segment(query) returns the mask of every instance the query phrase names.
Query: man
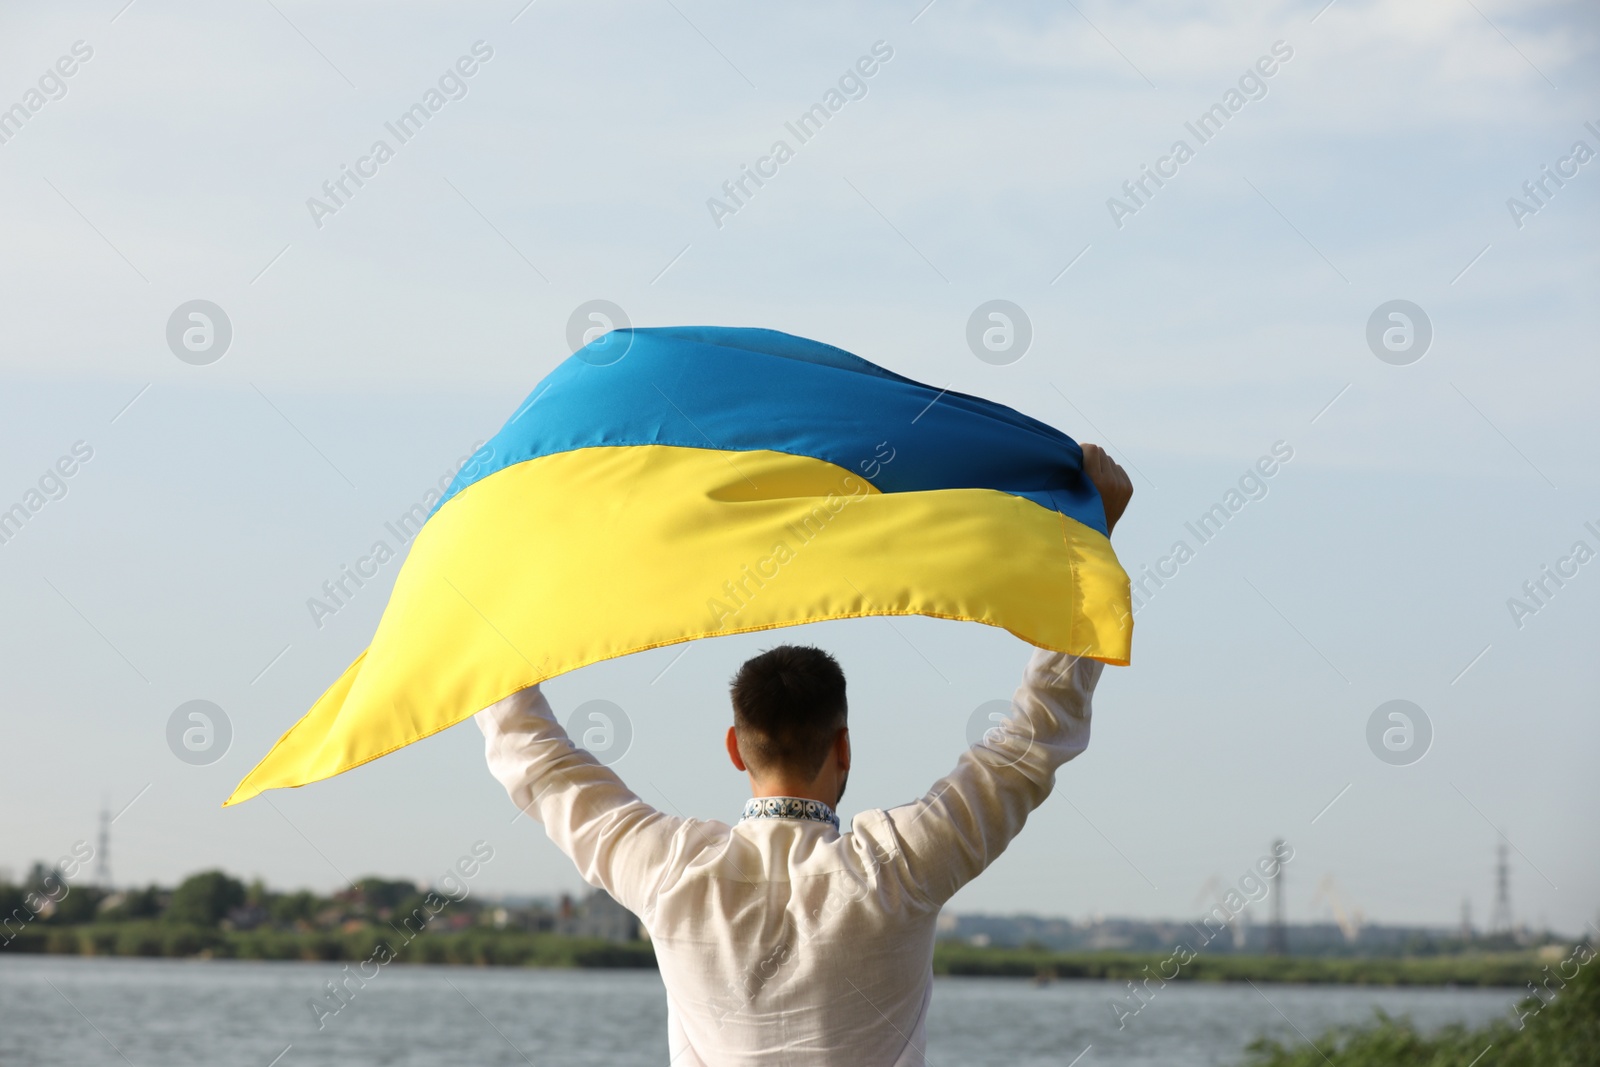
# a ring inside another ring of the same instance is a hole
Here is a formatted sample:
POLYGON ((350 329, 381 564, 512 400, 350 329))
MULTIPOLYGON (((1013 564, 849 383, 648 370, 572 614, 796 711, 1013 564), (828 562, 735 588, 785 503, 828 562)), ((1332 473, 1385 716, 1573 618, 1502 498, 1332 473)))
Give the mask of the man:
MULTIPOLYGON (((727 751, 735 767, 749 775, 752 797, 736 825, 671 816, 653 809, 627 789, 617 775, 571 743, 536 686, 514 694, 478 714, 491 769, 520 808, 539 821, 589 884, 604 889, 640 918, 652 938, 669 1002, 669 1051, 674 1065, 784 1064, 921 1067, 932 984, 931 959, 941 905, 996 858, 1052 789, 1055 770, 1088 746, 1091 696, 1102 664, 1036 649, 1013 700, 1011 713, 919 801, 858 814, 844 833, 833 811, 843 793, 851 762, 843 675, 832 657, 818 650, 784 645, 746 662, 733 681, 734 724, 727 733, 727 751)), ((1084 469, 1103 499, 1109 532, 1132 497, 1131 481, 1099 447, 1084 444, 1084 469)))

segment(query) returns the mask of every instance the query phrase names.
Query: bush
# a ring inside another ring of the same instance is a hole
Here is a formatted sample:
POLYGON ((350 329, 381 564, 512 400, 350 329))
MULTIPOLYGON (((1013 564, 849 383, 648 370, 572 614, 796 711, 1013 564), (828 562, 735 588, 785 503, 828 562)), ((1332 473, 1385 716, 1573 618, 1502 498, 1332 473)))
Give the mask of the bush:
POLYGON ((159 957, 165 954, 161 929, 152 922, 124 923, 119 930, 115 953, 120 956, 159 957))
POLYGON ((86 929, 83 934, 83 952, 98 956, 112 956, 117 954, 119 932, 115 927, 95 926, 86 929))
POLYGON ((1572 981, 1562 983, 1558 977, 1546 977, 1554 1000, 1530 997, 1519 1003, 1514 1020, 1502 1020, 1474 1030, 1457 1024, 1430 1035, 1420 1034, 1406 1018, 1397 1019, 1380 1012, 1373 1023, 1365 1027, 1347 1027, 1328 1031, 1315 1041, 1316 1049, 1301 1044, 1291 1047, 1263 1037, 1250 1045, 1248 1067, 1443 1067, 1471 1067, 1492 1044, 1494 1067, 1593 1067, 1600 1052, 1600 969, 1591 953, 1572 981))
POLYGON ((202 945, 192 929, 185 927, 179 927, 165 931, 162 941, 162 952, 163 956, 180 958, 194 955, 199 952, 202 945))
POLYGON ((74 929, 50 929, 46 938, 46 952, 51 954, 68 955, 78 954, 81 950, 79 932, 74 929))

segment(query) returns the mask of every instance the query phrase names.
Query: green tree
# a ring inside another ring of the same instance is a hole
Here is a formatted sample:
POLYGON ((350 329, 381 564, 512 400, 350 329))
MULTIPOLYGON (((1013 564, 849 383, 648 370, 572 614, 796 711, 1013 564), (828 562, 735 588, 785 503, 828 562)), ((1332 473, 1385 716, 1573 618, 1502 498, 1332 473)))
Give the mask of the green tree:
POLYGON ((36 861, 32 865, 23 885, 24 890, 39 897, 53 900, 61 896, 65 881, 58 870, 36 861))
MULTIPOLYGON (((32 912, 26 905, 24 890, 19 886, 8 883, 0 883, 0 923, 10 919, 14 928, 19 924, 31 920, 32 912)), ((6 930, 0 926, 0 940, 6 936, 6 930)))
POLYGON ((381 915, 390 911, 403 901, 417 894, 416 885, 411 881, 386 879, 374 876, 366 876, 355 883, 355 893, 341 894, 341 897, 350 897, 353 903, 363 907, 372 915, 381 915))
POLYGON ((153 884, 143 889, 130 889, 120 894, 121 901, 106 909, 103 915, 109 921, 158 917, 163 911, 163 891, 157 886, 153 884))
POLYGON ((426 931, 436 916, 433 909, 427 907, 426 896, 412 889, 410 896, 398 903, 391 914, 391 924, 405 933, 411 936, 426 931))
POLYGON ((95 918, 98 904, 105 894, 102 890, 91 886, 70 887, 65 896, 60 899, 50 920, 53 924, 66 925, 92 922, 95 918))
POLYGON ((213 928, 233 908, 242 904, 247 896, 244 884, 219 870, 196 873, 184 880, 174 892, 165 916, 170 921, 213 928))
POLYGON ((269 911, 274 922, 285 924, 293 924, 300 921, 310 922, 326 903, 310 891, 301 890, 293 893, 278 894, 270 897, 269 911))

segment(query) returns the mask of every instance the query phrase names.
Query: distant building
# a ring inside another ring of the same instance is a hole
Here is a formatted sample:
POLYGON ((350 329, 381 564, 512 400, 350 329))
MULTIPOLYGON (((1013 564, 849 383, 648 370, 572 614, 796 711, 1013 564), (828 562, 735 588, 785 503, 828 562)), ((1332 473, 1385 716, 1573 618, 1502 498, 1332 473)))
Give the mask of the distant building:
MULTIPOLYGON (((936 923, 939 939, 977 946, 1012 947, 1035 945, 1055 951, 1120 950, 1138 952, 1165 952, 1182 943, 1210 954, 1261 954, 1269 951, 1269 925, 1240 923, 1231 930, 1195 922, 1095 917, 1079 921, 1023 915, 1003 916, 944 912, 936 923)), ((1314 956, 1394 956, 1431 953, 1447 943, 1460 944, 1459 932, 1453 927, 1391 926, 1365 922, 1358 928, 1333 921, 1287 924, 1285 929, 1295 954, 1314 956)))
POLYGON ((573 902, 568 898, 563 898, 555 926, 556 932, 570 936, 592 938, 620 943, 647 939, 647 935, 636 916, 602 890, 595 890, 579 902, 573 902))
POLYGON ((252 904, 244 904, 229 910, 221 924, 225 929, 240 930, 251 930, 269 923, 271 919, 269 912, 261 906, 252 904))
POLYGON ((505 900, 493 906, 487 913, 488 922, 497 929, 515 929, 536 932, 553 932, 557 921, 556 913, 547 902, 540 900, 529 900, 515 901, 505 900))

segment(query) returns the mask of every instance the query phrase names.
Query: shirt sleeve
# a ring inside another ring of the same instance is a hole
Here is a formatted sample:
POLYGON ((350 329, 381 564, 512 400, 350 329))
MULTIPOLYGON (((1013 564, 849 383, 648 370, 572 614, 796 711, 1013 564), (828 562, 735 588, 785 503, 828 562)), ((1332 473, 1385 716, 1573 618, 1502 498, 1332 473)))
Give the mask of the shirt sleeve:
POLYGON ((659 812, 636 796, 612 770, 572 743, 537 685, 516 692, 474 716, 485 737, 488 766, 519 809, 543 825, 548 837, 574 862, 587 884, 602 889, 645 921, 657 890, 671 869, 682 864, 692 822, 659 812))
POLYGON ((899 874, 910 897, 936 909, 995 860, 1020 831, 1028 815, 1046 799, 1053 787, 1056 769, 1085 750, 1089 742, 1092 694, 1104 665, 1097 661, 1036 649, 1013 698, 1010 716, 992 726, 958 761, 956 767, 919 800, 882 812, 880 823, 856 821, 873 838, 872 852, 899 874))

